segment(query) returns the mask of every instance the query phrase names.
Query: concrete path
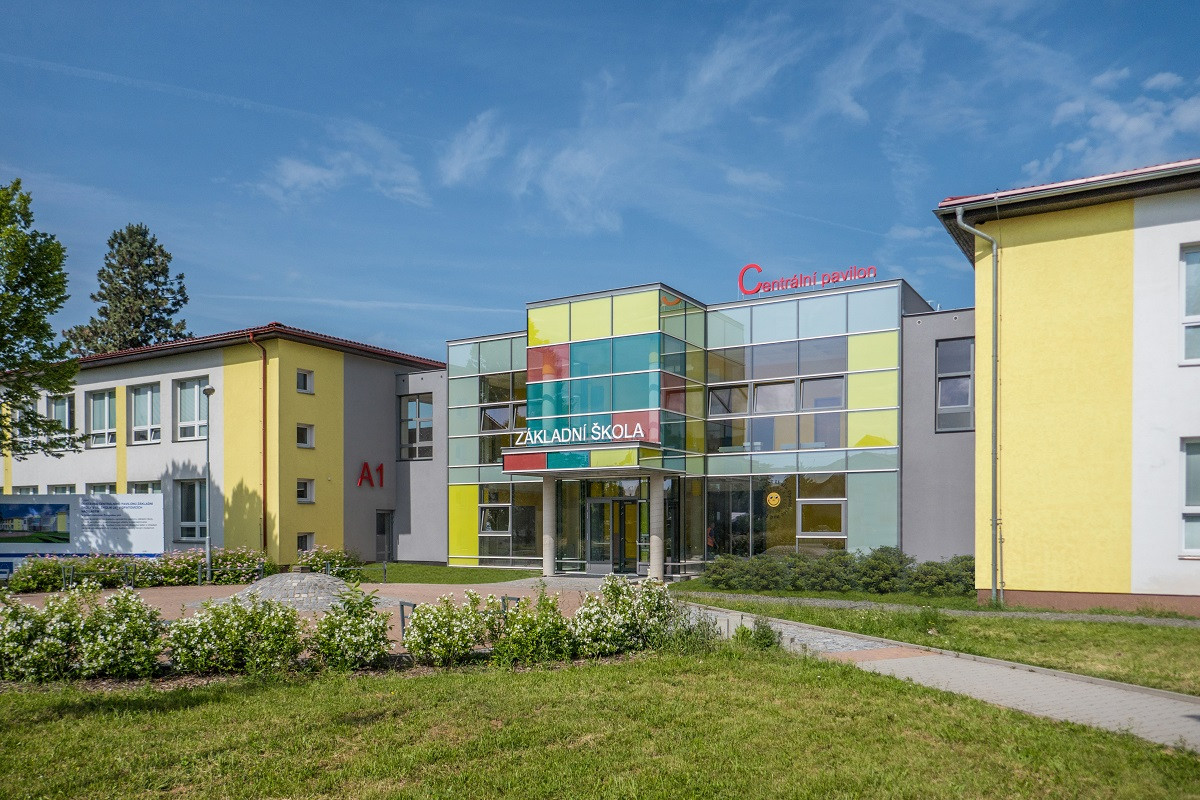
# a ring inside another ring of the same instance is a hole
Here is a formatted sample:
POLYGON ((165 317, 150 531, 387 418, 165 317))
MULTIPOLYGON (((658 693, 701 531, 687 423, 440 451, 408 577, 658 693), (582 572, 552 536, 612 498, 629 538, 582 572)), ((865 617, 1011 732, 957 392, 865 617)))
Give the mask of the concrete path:
MULTIPOLYGON (((923 685, 971 696, 983 701, 1045 717, 1079 723, 1118 732, 1127 732, 1163 745, 1184 747, 1200 752, 1200 697, 1191 696, 988 658, 950 652, 783 620, 770 619, 771 626, 781 633, 783 646, 790 651, 856 664, 863 669, 907 679, 923 685)), ((729 636, 739 625, 754 626, 754 615, 690 603, 693 608, 714 618, 723 634, 729 636)))

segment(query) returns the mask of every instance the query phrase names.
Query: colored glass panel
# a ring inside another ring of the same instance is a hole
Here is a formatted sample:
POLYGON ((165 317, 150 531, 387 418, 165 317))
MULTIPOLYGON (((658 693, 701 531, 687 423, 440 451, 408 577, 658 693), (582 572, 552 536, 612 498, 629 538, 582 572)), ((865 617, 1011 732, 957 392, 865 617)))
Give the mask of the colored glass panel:
POLYGON ((470 405, 478 403, 478 378, 453 378, 448 381, 449 387, 448 391, 449 399, 449 405, 453 406, 462 405, 470 405))
POLYGON ((526 360, 527 338, 523 336, 509 339, 511 348, 511 356, 512 370, 519 371, 526 369, 526 360))
POLYGON ((585 468, 589 467, 589 451, 567 451, 565 452, 551 452, 546 454, 546 469, 570 469, 585 468))
POLYGON ((750 431, 751 449, 755 451, 786 450, 795 450, 797 446, 797 418, 793 416, 777 416, 773 417, 756 417, 750 420, 751 427, 750 431))
POLYGON ((762 413, 773 413, 790 412, 796 410, 796 384, 793 380, 781 383, 759 384, 754 387, 753 412, 757 414, 762 413))
POLYGON ((570 339, 574 341, 612 336, 612 322, 613 310, 611 297, 603 297, 594 299, 574 302, 570 303, 570 339))
POLYGON ((798 374, 798 348, 797 343, 793 341, 758 346, 751 348, 751 360, 750 374, 751 378, 759 380, 794 376, 798 374))
POLYGON ((612 378, 612 410, 616 411, 655 408, 659 402, 659 372, 648 372, 625 375, 617 375, 612 378))
POLYGON ((898 527, 898 476, 896 472, 850 474, 847 478, 847 549, 868 550, 883 546, 895 547, 899 545, 898 527))
POLYGON ((844 408, 846 404, 846 383, 845 378, 840 376, 831 378, 818 378, 801 381, 801 409, 808 410, 827 410, 844 408))
POLYGON ((658 307, 658 291, 650 291, 616 295, 612 297, 612 335, 619 336, 628 334, 645 333, 659 330, 658 307))
POLYGON ((808 535, 827 536, 831 534, 841 534, 844 530, 843 520, 845 504, 841 502, 831 503, 809 503, 800 503, 800 536, 808 535))
POLYGON ((896 331, 884 332, 850 336, 847 343, 848 369, 853 371, 894 368, 898 367, 899 355, 899 336, 896 331))
POLYGON ((813 451, 801 451, 798 455, 797 469, 801 472, 839 471, 844 469, 846 464, 846 451, 827 451, 815 450, 813 451))
POLYGON ((748 413, 748 393, 749 389, 747 385, 739 385, 735 386, 719 387, 709 390, 708 414, 713 415, 742 414, 748 413))
POLYGON ((799 417, 799 443, 801 448, 845 448, 847 440, 846 414, 842 412, 831 412, 829 413, 804 414, 799 417))
POLYGON ((473 467, 457 467, 448 469, 448 483, 453 484, 460 484, 467 483, 476 484, 479 478, 479 472, 477 468, 473 467))
POLYGON ((799 345, 800 351, 800 375, 839 373, 847 371, 847 337, 839 336, 827 338, 801 341, 799 345))
POLYGON ((625 412, 614 412, 611 417, 614 425, 623 425, 631 432, 639 425, 643 428, 642 441, 653 442, 660 442, 659 417, 659 411, 627 411, 625 412))
POLYGON ((573 380, 570 385, 571 399, 570 413, 577 414, 587 414, 608 412, 612 410, 611 388, 611 378, 607 377, 573 380))
POLYGON ((546 453, 515 453, 504 456, 504 471, 541 470, 546 469, 546 453))
MULTIPOLYGON (((458 485, 448 487, 448 548, 450 556, 461 557, 474 556, 478 554, 478 495, 475 485, 458 485)), ((476 563, 469 559, 463 563, 476 563)))
POLYGON ((894 410, 885 411, 863 411, 849 413, 847 423, 847 442, 850 447, 870 447, 895 446, 898 442, 898 412, 894 410))
POLYGON ((475 374, 478 372, 479 360, 478 343, 454 344, 448 347, 447 365, 449 377, 475 374))
POLYGON ((847 466, 848 470, 881 470, 898 468, 898 450, 893 449, 856 450, 848 453, 847 466))
POLYGON ((512 354, 511 339, 504 339, 484 341, 479 343, 479 358, 480 372, 506 372, 512 370, 512 354))
POLYGON ((555 344, 569 341, 570 325, 570 309, 569 304, 563 304, 528 309, 527 314, 527 326, 528 344, 533 347, 550 344, 555 344))
POLYGON ((752 322, 752 342, 765 342, 792 340, 797 338, 798 303, 794 300, 776 303, 769 303, 753 306, 751 310, 752 322))
POLYGON ((478 464, 478 437, 468 437, 465 438, 448 439, 448 462, 450 466, 469 465, 478 464))
POLYGON ((713 351, 708 354, 707 367, 707 380, 711 383, 747 380, 747 362, 748 348, 736 347, 723 350, 713 351))
POLYGON ((453 408, 448 411, 448 435, 453 436, 475 434, 478 430, 478 423, 476 409, 469 407, 465 408, 453 408))
POLYGON ((804 338, 826 336, 846 333, 847 327, 846 294, 836 294, 799 300, 799 319, 798 336, 804 338))
POLYGON ((659 336, 655 334, 644 334, 644 335, 621 337, 612 340, 612 369, 613 373, 634 372, 659 368, 659 336))
POLYGON ((750 307, 740 307, 711 312, 707 314, 707 345, 709 349, 748 344, 750 340, 750 307))
POLYGON ((718 455, 707 457, 707 470, 709 475, 736 475, 749 474, 751 470, 751 457, 747 455, 718 455))
POLYGON ((706 314, 704 310, 689 304, 686 314, 685 332, 684 339, 688 344, 701 348, 705 347, 706 336, 705 331, 706 314))
POLYGON ((570 374, 570 345, 565 344, 528 348, 526 374, 529 382, 567 378, 570 374))
POLYGON ((848 295, 848 332, 879 330, 897 328, 899 324, 899 289, 891 288, 853 292, 848 295))
POLYGON ((626 448, 624 449, 599 449, 591 451, 590 466, 595 467, 637 466, 638 462, 638 452, 636 448, 626 448))
MULTIPOLYGON (((768 473, 784 473, 796 471, 797 454, 793 452, 782 452, 778 453, 755 453, 751 455, 752 471, 759 474, 768 473)), ((793 488, 791 498, 795 497, 793 488)), ((791 533, 794 537, 794 526, 791 533)))
POLYGON ((592 341, 574 343, 570 345, 570 371, 571 377, 582 377, 609 374, 612 370, 611 347, 611 340, 606 338, 592 341))
POLYGON ((852 374, 846 377, 847 408, 872 408, 898 406, 899 379, 896 371, 852 374))
POLYGON ((690 380, 702 382, 705 380, 706 364, 706 354, 704 350, 698 349, 689 349, 685 355, 685 368, 684 373, 690 380))
POLYGON ((748 420, 744 419, 729 419, 731 420, 710 421, 706 423, 706 453, 719 453, 746 450, 748 420))
POLYGON ((512 382, 511 373, 494 374, 479 377, 479 393, 477 403, 491 403, 508 402, 512 400, 512 382))

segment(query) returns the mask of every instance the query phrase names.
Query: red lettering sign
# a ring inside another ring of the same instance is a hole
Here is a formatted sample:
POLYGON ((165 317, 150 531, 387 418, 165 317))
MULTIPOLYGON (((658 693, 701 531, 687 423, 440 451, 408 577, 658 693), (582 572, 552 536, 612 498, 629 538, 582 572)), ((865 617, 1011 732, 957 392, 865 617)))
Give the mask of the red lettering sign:
POLYGON ((877 270, 875 266, 860 267, 852 266, 840 271, 836 270, 820 274, 816 272, 804 275, 798 274, 782 277, 769 281, 758 281, 752 286, 747 286, 745 279, 747 273, 752 270, 758 273, 763 271, 759 265, 751 263, 744 266, 738 274, 738 286, 741 294, 749 294, 815 287, 848 281, 877 278, 877 270))
POLYGON ((356 485, 361 488, 365 480, 366 484, 373 488, 383 488, 384 484, 384 467, 383 463, 379 463, 375 468, 374 472, 377 477, 378 484, 373 476, 372 469, 368 462, 363 461, 356 485))

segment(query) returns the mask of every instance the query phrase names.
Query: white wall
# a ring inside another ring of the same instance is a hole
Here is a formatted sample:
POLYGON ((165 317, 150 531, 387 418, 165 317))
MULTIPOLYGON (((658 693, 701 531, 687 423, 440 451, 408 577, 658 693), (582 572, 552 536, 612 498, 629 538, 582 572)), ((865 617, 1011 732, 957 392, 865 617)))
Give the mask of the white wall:
MULTIPOLYGON (((1135 200, 1134 248, 1133 413, 1132 559, 1131 592, 1138 593, 1196 595, 1200 590, 1200 561, 1181 559, 1183 484, 1180 438, 1200 436, 1200 366, 1182 366, 1182 306, 1180 262, 1182 246, 1200 244, 1200 191, 1186 191, 1135 200)), ((1126 291, 1126 287, 1112 286, 1112 292, 1126 291)))

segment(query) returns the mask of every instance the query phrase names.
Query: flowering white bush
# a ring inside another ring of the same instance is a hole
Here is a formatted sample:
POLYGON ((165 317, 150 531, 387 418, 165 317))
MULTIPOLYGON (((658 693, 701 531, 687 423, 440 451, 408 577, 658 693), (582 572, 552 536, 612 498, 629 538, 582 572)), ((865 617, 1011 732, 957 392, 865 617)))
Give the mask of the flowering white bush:
POLYGON ((42 610, 15 600, 6 593, 0 600, 0 677, 10 680, 47 681, 73 677, 78 669, 78 652, 84 617, 84 591, 94 591, 94 586, 59 595, 49 595, 42 610))
POLYGON ((466 601, 462 606, 455 605, 452 595, 441 596, 434 604, 418 604, 414 609, 404 635, 404 645, 415 660, 422 663, 444 666, 452 665, 466 661, 476 646, 483 643, 487 627, 483 613, 479 611, 480 596, 468 589, 465 593, 466 601))
POLYGON ((315 549, 299 552, 295 564, 301 566, 306 566, 315 572, 323 572, 328 564, 329 575, 347 580, 360 580, 362 561, 357 555, 341 550, 336 550, 323 545, 318 545, 315 549))
POLYGON ((558 598, 546 595, 543 588, 534 600, 522 599, 504 615, 498 634, 492 637, 494 663, 509 666, 519 663, 529 664, 568 660, 572 655, 572 639, 567 620, 563 616, 558 606, 558 598))
POLYGON ((665 639, 680 616, 664 585, 660 581, 647 580, 635 585, 628 582, 624 577, 609 575, 601 583, 599 594, 587 596, 568 624, 577 654, 583 657, 595 657, 656 646, 665 639))
POLYGON ((128 678, 151 676, 157 667, 159 655, 163 652, 162 634, 165 627, 157 609, 151 607, 133 590, 123 589, 106 598, 103 603, 95 606, 83 621, 78 653, 80 673, 85 677, 104 676, 128 678))
POLYGON ((205 602, 195 616, 175 621, 170 627, 167 640, 176 669, 184 673, 237 672, 261 673, 282 671, 293 665, 303 647, 301 622, 296 610, 277 601, 263 600, 252 594, 247 602, 236 598, 220 603, 205 602))
POLYGON ((376 611, 374 604, 375 592, 364 593, 355 585, 339 594, 338 599, 327 614, 319 620, 309 643, 311 651, 323 666, 335 669, 351 669, 369 667, 379 663, 392 648, 388 635, 390 614, 376 611))

